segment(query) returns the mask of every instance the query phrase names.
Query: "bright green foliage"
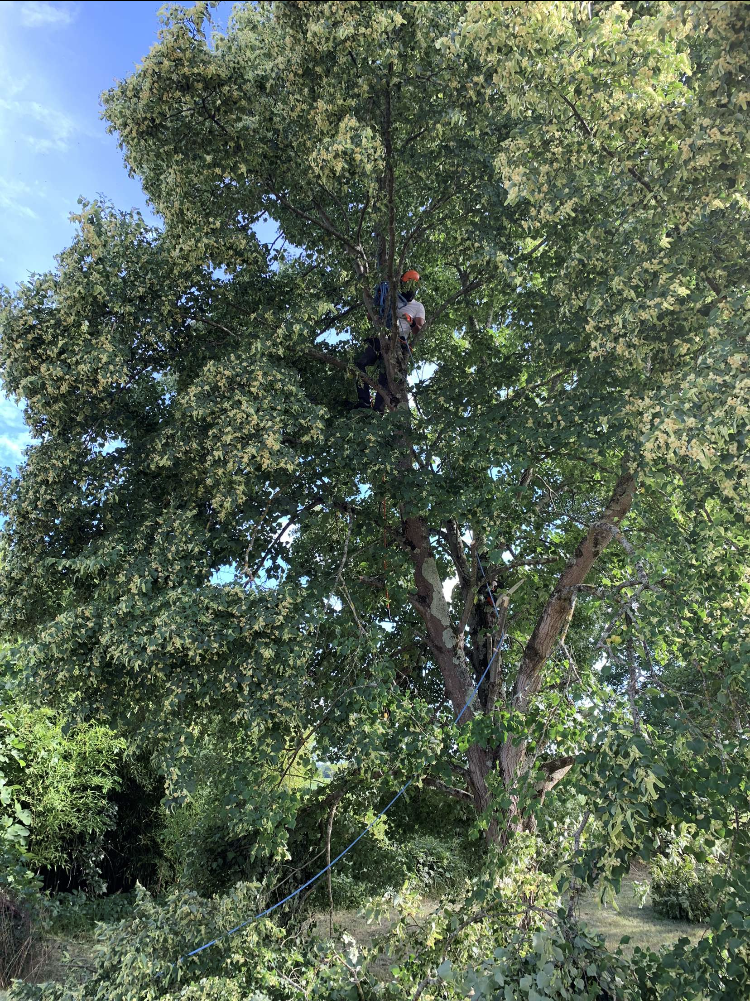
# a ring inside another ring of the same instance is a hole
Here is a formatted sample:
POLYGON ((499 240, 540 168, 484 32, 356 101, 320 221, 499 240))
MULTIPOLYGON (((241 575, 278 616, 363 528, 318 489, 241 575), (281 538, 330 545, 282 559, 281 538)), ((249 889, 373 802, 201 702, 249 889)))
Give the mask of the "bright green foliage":
POLYGON ((86 723, 68 727, 64 718, 49 710, 31 708, 18 699, 4 709, 13 726, 24 756, 23 764, 18 760, 6 773, 16 782, 16 794, 25 807, 23 814, 29 829, 27 848, 35 866, 51 870, 73 871, 92 890, 103 889, 99 866, 102 859, 104 835, 116 825, 116 813, 108 795, 119 786, 118 770, 126 742, 105 726, 86 723))
POLYGON ((650 888, 655 912, 671 919, 693 921, 706 921, 717 907, 716 890, 710 881, 713 875, 721 876, 721 862, 697 863, 691 858, 673 854, 664 859, 655 859, 651 866, 652 880, 650 888))
POLYGON ((14 713, 6 707, 1 707, 0 712, 0 802, 2 809, 0 816, 0 838, 4 846, 24 847, 28 836, 28 827, 32 818, 30 812, 24 808, 22 790, 17 778, 26 771, 26 763, 24 759, 25 747, 14 713))
MULTIPOLYGON (((666 970, 734 997, 744 989, 744 968, 725 953, 745 949, 748 692, 750 688, 748 485, 748 7, 742 3, 258 3, 238 6, 226 36, 211 35, 210 4, 170 8, 158 43, 134 74, 105 94, 105 113, 165 225, 162 232, 100 203, 82 203, 76 237, 55 268, 3 297, 0 362, 37 438, 18 477, 5 483, 2 619, 38 688, 90 720, 109 719, 160 764, 170 800, 193 810, 205 791, 205 762, 221 771, 212 807, 229 839, 237 835, 251 864, 284 859, 292 825, 337 816, 364 820, 389 791, 415 772, 472 810, 479 831, 509 852, 527 827, 553 839, 558 891, 598 877, 617 881, 635 852, 650 857, 674 828, 693 823, 731 844, 727 903, 700 949, 639 959, 642 996, 674 997, 666 970), (381 330, 389 381, 387 413, 353 411, 353 357, 378 330, 371 289, 409 264, 420 269, 428 322, 406 361, 381 330), (501 655, 456 735, 449 727, 497 648, 501 655), (271 218, 287 248, 260 244, 252 225, 271 218), (331 793, 316 789, 314 758, 333 767, 331 793), (478 564, 481 560, 505 619, 496 620, 478 564)), ((590 988, 580 964, 600 947, 583 941, 550 972, 519 949, 508 997, 590 988)), ((425 986, 422 999, 451 996, 432 953, 425 986)), ((510 942, 520 919, 503 908, 491 935, 510 942)), ((524 879, 549 879, 529 852, 524 879)), ((610 991, 627 991, 612 960, 610 991)), ((127 968, 123 943, 111 976, 127 968)))

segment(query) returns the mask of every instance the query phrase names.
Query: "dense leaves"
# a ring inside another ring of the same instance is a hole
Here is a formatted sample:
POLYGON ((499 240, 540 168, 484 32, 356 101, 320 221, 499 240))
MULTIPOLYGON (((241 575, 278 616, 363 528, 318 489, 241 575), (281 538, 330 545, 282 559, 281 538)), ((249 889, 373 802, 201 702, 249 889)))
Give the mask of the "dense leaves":
MULTIPOLYGON (((690 975, 716 998, 742 989, 745 962, 727 960, 725 931, 743 956, 747 835, 748 552, 747 125, 748 8, 742 3, 281 3, 241 4, 224 36, 212 31, 209 4, 169 8, 158 44, 133 74, 104 95, 105 113, 164 225, 160 229, 100 202, 82 202, 75 239, 53 270, 3 295, 0 352, 5 385, 23 401, 35 440, 18 475, 5 479, 2 620, 29 682, 77 720, 107 721, 164 775, 167 802, 183 811, 166 836, 178 857, 196 819, 191 863, 211 887, 210 845, 232 875, 262 879, 285 858, 297 874, 328 817, 365 822, 408 776, 461 804, 468 822, 508 859, 531 830, 549 845, 521 856, 519 880, 550 879, 550 912, 584 881, 615 884, 637 852, 647 861, 675 831, 693 825, 729 846, 715 935, 662 961, 641 956, 638 977, 643 997, 691 997, 690 975), (405 266, 419 267, 428 322, 405 353, 380 322, 371 295, 379 279, 394 285, 405 266), (354 409, 354 361, 366 338, 379 337, 388 388, 386 413, 354 409), (275 226, 276 241, 262 244, 257 223, 275 226), (682 996, 664 972, 680 967, 682 996), (476 700, 451 729, 476 684, 476 700)), ((529 953, 529 919, 488 908, 487 929, 517 951, 476 970, 475 995, 514 997, 629 996, 619 960, 598 960, 599 945, 570 932, 570 915, 529 953)), ((457 935, 458 980, 431 954, 408 971, 409 991, 439 998, 465 988, 469 959, 457 935)))

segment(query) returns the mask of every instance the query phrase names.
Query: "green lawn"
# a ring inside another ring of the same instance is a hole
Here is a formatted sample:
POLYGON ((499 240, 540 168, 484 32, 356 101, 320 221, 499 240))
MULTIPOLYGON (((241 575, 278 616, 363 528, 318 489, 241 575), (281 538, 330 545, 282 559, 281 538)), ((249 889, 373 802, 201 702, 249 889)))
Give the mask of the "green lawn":
MULTIPOLYGON (((633 876, 623 879, 621 893, 616 897, 617 909, 611 906, 602 907, 594 893, 588 893, 582 899, 579 911, 580 918, 592 929, 605 935, 608 948, 612 950, 616 949, 622 937, 628 935, 632 940, 622 948, 625 955, 631 955, 635 946, 648 947, 654 950, 671 945, 684 936, 696 942, 706 930, 707 926, 663 918, 655 913, 648 898, 643 908, 639 908, 633 888, 633 876)), ((639 875, 634 878, 643 880, 643 876, 639 875)))

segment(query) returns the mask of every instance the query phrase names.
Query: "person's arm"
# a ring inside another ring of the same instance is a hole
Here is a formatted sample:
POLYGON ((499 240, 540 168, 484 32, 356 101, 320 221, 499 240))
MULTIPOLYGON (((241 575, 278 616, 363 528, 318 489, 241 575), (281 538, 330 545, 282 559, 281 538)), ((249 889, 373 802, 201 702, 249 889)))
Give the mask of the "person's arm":
POLYGON ((425 312, 423 304, 419 302, 414 302, 413 305, 414 309, 413 318, 411 322, 411 328, 416 334, 425 325, 425 312))

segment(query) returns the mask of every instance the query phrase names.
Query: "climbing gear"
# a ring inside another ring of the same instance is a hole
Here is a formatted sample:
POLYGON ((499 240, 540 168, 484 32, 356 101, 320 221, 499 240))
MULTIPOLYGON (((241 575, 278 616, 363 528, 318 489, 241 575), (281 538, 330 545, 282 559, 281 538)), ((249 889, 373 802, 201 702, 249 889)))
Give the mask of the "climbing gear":
MULTIPOLYGON (((385 327, 389 329, 392 325, 392 317, 388 282, 383 282, 376 288, 374 299, 378 309, 378 314, 385 327)), ((403 293, 399 291, 397 299, 397 305, 399 309, 403 309, 413 298, 413 292, 409 298, 403 293)), ((409 314, 404 314, 401 318, 406 319, 410 326, 413 326, 413 317, 409 314)), ((402 334, 402 340, 406 338, 402 334)))
MULTIPOLYGON (((381 282, 375 289, 374 299, 378 309, 378 315, 384 326, 389 329, 392 325, 392 317, 390 297, 390 290, 388 282, 381 282)), ((408 301, 402 293, 398 293, 397 304, 398 308, 403 308, 408 301)))
MULTIPOLYGON (((411 269, 404 272, 400 280, 401 288, 397 297, 398 308, 402 308, 409 302, 413 300, 421 276, 416 270, 411 269)), ((378 315, 386 327, 390 328, 392 324, 389 283, 385 281, 378 284, 374 293, 374 300, 378 310, 378 315)), ((411 326, 413 322, 411 315, 405 317, 411 326)))
MULTIPOLYGON (((388 281, 382 281, 375 287, 373 294, 373 299, 380 320, 386 329, 391 330, 393 320, 391 306, 390 287, 388 281)), ((402 311, 408 303, 414 299, 414 291, 420 278, 419 273, 411 269, 404 272, 401 278, 402 288, 406 286, 407 292, 399 291, 397 299, 397 308, 402 311)), ((413 365, 414 357, 407 331, 399 330, 399 341, 403 351, 408 353, 413 365)), ((414 317, 409 313, 404 311, 399 319, 404 319, 411 330, 414 330, 414 317)), ((415 403, 420 414, 424 417, 419 402, 415 399, 415 403)), ((373 344, 373 348, 380 354, 380 349, 373 344)), ((361 398, 364 405, 364 389, 361 398)), ((369 389, 367 391, 369 400, 369 389)))

